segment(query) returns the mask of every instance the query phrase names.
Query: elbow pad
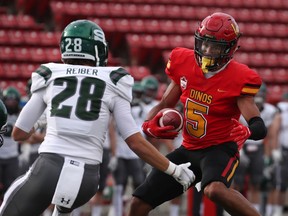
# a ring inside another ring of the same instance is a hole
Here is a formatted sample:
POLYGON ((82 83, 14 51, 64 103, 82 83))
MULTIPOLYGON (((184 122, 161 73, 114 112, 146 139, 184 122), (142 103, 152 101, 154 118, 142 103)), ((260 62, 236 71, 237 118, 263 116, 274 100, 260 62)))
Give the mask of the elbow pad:
POLYGON ((262 118, 257 116, 250 119, 248 123, 251 134, 249 138, 249 139, 256 140, 260 140, 265 138, 267 134, 267 129, 262 118))

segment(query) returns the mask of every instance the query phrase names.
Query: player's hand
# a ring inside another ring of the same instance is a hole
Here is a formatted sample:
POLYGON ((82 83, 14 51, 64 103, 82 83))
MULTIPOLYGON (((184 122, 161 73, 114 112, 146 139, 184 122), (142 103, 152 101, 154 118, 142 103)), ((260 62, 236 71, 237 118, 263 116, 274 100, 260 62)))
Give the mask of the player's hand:
POLYGON ((173 127, 175 126, 167 126, 161 127, 159 124, 159 119, 162 117, 163 113, 161 112, 159 112, 153 119, 146 121, 142 124, 142 129, 144 133, 148 136, 153 138, 164 139, 173 139, 178 136, 178 132, 174 131, 170 131, 176 128, 173 127))
POLYGON ((230 135, 235 142, 236 142, 238 146, 238 150, 242 149, 243 145, 248 138, 250 137, 251 133, 248 127, 243 125, 238 121, 236 119, 232 119, 233 124, 233 129, 231 131, 230 135))
POLYGON ((108 164, 108 168, 112 171, 115 171, 117 167, 118 163, 118 158, 116 156, 112 156, 108 164))
POLYGON ((279 164, 281 162, 282 158, 282 153, 280 149, 273 149, 271 154, 273 162, 277 164, 279 164))
POLYGON ((191 170, 188 168, 192 165, 191 164, 190 162, 183 164, 177 165, 171 162, 170 161, 168 169, 164 172, 166 173, 173 176, 183 187, 183 192, 185 192, 195 180, 195 176, 192 170, 191 170))

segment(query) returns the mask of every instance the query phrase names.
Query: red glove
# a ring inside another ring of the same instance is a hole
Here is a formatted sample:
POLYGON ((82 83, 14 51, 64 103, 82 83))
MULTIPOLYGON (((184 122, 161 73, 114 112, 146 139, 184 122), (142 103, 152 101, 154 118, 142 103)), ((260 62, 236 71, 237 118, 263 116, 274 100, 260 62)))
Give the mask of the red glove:
POLYGON ((161 112, 159 112, 153 119, 146 121, 142 124, 142 129, 145 134, 150 137, 161 139, 175 139, 173 138, 177 137, 178 133, 177 131, 170 131, 176 128, 173 127, 175 126, 167 126, 161 127, 159 124, 159 119, 162 117, 163 113, 161 112))
POLYGON ((243 145, 248 138, 250 137, 251 133, 249 128, 243 125, 238 121, 236 119, 232 119, 233 124, 233 129, 231 131, 230 135, 235 142, 236 142, 238 146, 238 150, 242 149, 243 145))

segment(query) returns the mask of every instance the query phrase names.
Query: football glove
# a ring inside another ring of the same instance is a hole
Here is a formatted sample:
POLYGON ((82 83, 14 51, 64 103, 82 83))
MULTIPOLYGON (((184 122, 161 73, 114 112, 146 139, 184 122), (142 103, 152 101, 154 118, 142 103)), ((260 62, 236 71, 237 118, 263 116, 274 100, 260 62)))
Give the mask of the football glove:
POLYGON ((115 171, 117 167, 118 163, 118 158, 116 156, 112 156, 108 164, 108 168, 112 171, 115 171))
POLYGON ((142 129, 145 134, 149 137, 161 139, 175 139, 173 138, 177 137, 178 133, 177 131, 170 131, 176 128, 173 127, 175 126, 167 126, 161 127, 159 124, 159 119, 162 117, 163 113, 161 112, 159 112, 153 119, 145 121, 142 125, 142 129))
POLYGON ((190 162, 183 164, 177 165, 173 163, 170 161, 167 169, 165 172, 165 173, 174 177, 176 181, 178 181, 183 187, 183 192, 187 191, 190 186, 195 180, 195 176, 193 172, 193 171, 188 168, 189 166, 190 168, 191 164, 190 162))
POLYGON ((236 119, 232 119, 233 125, 233 129, 231 131, 230 135, 235 142, 236 142, 238 146, 238 150, 242 149, 243 146, 246 140, 250 137, 251 133, 249 128, 248 127, 243 125, 238 121, 236 119))
POLYGON ((279 164, 281 162, 282 158, 282 153, 280 149, 273 149, 271 154, 273 162, 277 164, 279 164))

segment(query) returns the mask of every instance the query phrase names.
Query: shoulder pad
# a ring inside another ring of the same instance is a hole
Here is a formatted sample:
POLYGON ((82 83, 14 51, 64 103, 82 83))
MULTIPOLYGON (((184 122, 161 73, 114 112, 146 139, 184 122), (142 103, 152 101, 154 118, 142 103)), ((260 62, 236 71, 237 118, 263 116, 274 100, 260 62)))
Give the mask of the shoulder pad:
POLYGON ((46 66, 45 65, 41 65, 36 71, 32 73, 32 78, 31 93, 32 93, 38 90, 47 86, 47 83, 49 79, 50 79, 52 75, 52 71, 46 66))

